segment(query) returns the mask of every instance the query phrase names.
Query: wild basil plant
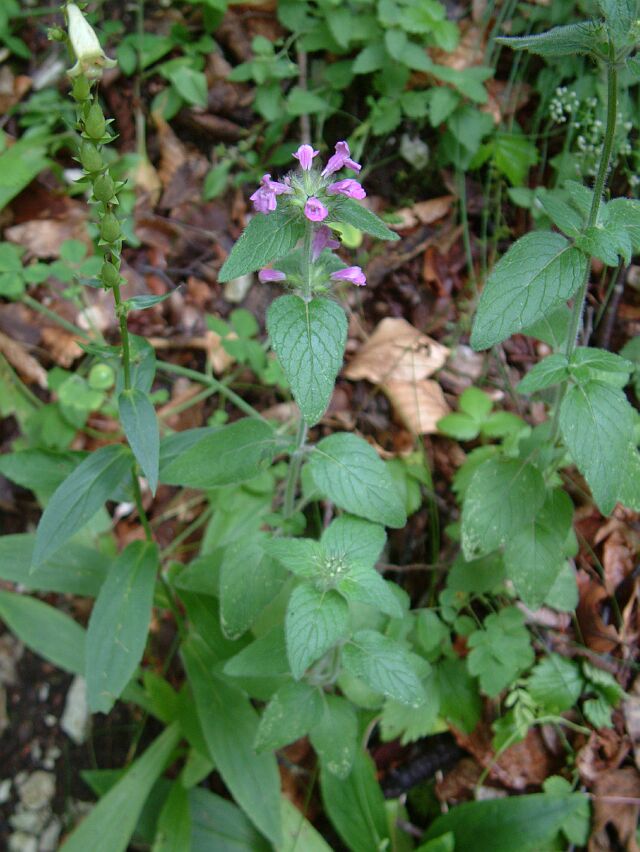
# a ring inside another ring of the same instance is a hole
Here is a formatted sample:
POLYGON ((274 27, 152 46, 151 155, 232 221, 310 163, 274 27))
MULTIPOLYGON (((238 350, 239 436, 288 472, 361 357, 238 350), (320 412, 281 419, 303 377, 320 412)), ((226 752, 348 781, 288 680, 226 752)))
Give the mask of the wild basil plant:
MULTIPOLYGON (((607 85, 607 113, 605 133, 593 189, 569 180, 562 189, 546 192, 540 201, 556 230, 538 230, 525 235, 512 245, 490 274, 479 301, 471 339, 474 349, 482 350, 499 344, 515 333, 529 334, 553 346, 553 352, 533 367, 517 387, 523 395, 541 395, 550 404, 550 420, 531 429, 521 430, 514 440, 474 450, 465 465, 461 535, 463 555, 469 560, 501 550, 508 575, 525 604, 536 608, 547 598, 563 569, 565 558, 571 551, 573 503, 563 485, 562 472, 572 462, 584 477, 601 512, 608 515, 618 502, 635 509, 640 508, 640 458, 637 447, 638 415, 623 392, 635 365, 619 356, 588 345, 589 328, 582 322, 593 257, 614 268, 640 250, 640 203, 628 198, 603 199, 617 123, 618 74, 625 67, 635 74, 638 26, 636 3, 600 3, 602 19, 557 28, 539 36, 500 39, 503 43, 547 57, 586 53, 605 70, 607 85)), ((444 424, 448 430, 472 425, 473 418, 463 412, 444 424)), ((479 434, 482 424, 478 422, 473 435, 479 434)))
MULTIPOLYGON (((369 784, 378 800, 376 828, 381 840, 389 833, 372 765, 359 743, 366 721, 346 695, 388 698, 407 708, 425 703, 425 663, 410 652, 400 629, 409 603, 404 591, 384 580, 374 567, 385 544, 385 527, 400 528, 406 523, 405 505, 389 469, 368 442, 354 434, 336 433, 311 444, 307 433, 325 414, 342 361, 347 335, 347 317, 332 293, 333 287, 366 284, 364 273, 336 256, 338 225, 348 224, 381 239, 398 239, 375 215, 357 203, 366 192, 354 177, 361 169, 342 140, 325 163, 310 145, 299 146, 294 169, 280 181, 266 175, 252 197, 256 212, 220 272, 221 281, 258 270, 261 282, 279 282, 288 291, 273 301, 267 316, 267 331, 300 412, 295 430, 275 425, 234 394, 230 395, 245 416, 221 428, 196 429, 161 437, 151 394, 156 364, 148 344, 128 334, 127 311, 156 302, 156 298, 123 299, 121 272, 122 223, 118 214, 121 184, 112 178, 103 150, 114 138, 99 102, 95 82, 109 61, 77 6, 67 6, 70 42, 77 61, 70 73, 77 110, 78 156, 87 193, 98 218, 102 259, 98 282, 113 294, 121 334, 120 347, 87 344, 87 354, 117 365, 115 396, 126 441, 67 458, 71 472, 48 497, 31 552, 30 589, 95 595, 87 630, 43 602, 3 591, 0 611, 10 626, 37 650, 62 667, 85 677, 90 710, 107 714, 120 696, 137 703, 167 726, 69 838, 64 849, 125 849, 149 792, 169 762, 183 761, 156 823, 158 849, 168 833, 178 849, 189 849, 190 816, 204 796, 209 807, 221 807, 219 799, 196 785, 215 768, 246 817, 233 807, 234 817, 279 847, 289 811, 282 799, 275 750, 308 733, 320 761, 322 790, 339 830, 349 832, 339 808, 342 782, 369 784), (205 491, 210 508, 200 556, 184 566, 161 554, 145 507, 141 476, 152 495, 160 483, 205 491), (77 537, 112 500, 133 502, 143 534, 112 559, 91 555, 77 537), (180 691, 141 667, 154 605, 174 613, 186 679, 180 691), (325 525, 309 523, 302 509, 325 500, 325 525), (265 703, 259 714, 253 701, 265 703)), ((31 542, 21 540, 13 546, 28 549, 31 542)))

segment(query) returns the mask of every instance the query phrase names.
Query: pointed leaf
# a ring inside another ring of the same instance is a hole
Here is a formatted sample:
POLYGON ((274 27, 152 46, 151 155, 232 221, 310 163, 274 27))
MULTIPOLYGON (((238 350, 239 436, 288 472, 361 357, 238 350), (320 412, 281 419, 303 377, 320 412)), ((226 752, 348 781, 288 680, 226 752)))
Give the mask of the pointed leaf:
POLYGON ((319 490, 337 505, 349 512, 390 527, 399 528, 406 524, 406 514, 403 502, 390 474, 374 449, 363 439, 353 434, 337 433, 319 441, 313 453, 309 465, 312 476, 319 490))
POLYGON ((620 490, 620 474, 628 457, 629 440, 634 426, 635 415, 623 392, 617 388, 599 381, 592 381, 574 387, 567 393, 562 403, 560 413, 560 426, 563 438, 577 467, 587 480, 599 509, 606 515, 613 510, 620 490))
POLYGON ((161 481, 169 484, 206 489, 238 483, 255 477, 270 465, 280 446, 272 426, 258 419, 245 418, 213 432, 209 432, 189 446, 177 456, 171 456, 169 462, 161 469, 161 481))
POLYGON ((102 506, 128 473, 132 463, 132 457, 129 449, 121 445, 110 445, 99 449, 89 455, 64 481, 55 491, 39 522, 33 556, 33 567, 39 567, 61 548, 69 538, 85 526, 102 506))
POLYGON ((342 556, 349 562, 373 567, 380 556, 386 541, 386 534, 382 525, 375 524, 363 519, 347 515, 341 515, 333 520, 329 526, 323 531, 321 542, 324 549, 331 554, 342 556))
POLYGON ((355 565, 350 568, 347 575, 337 583, 336 589, 348 600, 367 604, 392 617, 402 618, 403 610, 398 598, 391 587, 376 570, 365 565, 355 565))
POLYGON ((222 283, 254 271, 286 255, 302 237, 304 232, 304 224, 300 221, 298 212, 280 206, 276 211, 266 214, 259 213, 253 217, 232 250, 219 273, 218 280, 222 283))
POLYGON ((534 466, 515 459, 491 458, 481 464, 474 473, 466 493, 462 514, 462 545, 465 558, 469 560, 487 554, 505 544, 508 539, 530 522, 545 500, 546 490, 542 475, 534 466))
POLYGON ((187 791, 180 783, 174 782, 159 815, 152 852, 182 852, 190 848, 191 838, 191 821, 189 800, 187 791))
POLYGON ((516 50, 525 50, 538 55, 550 57, 589 53, 599 47, 604 37, 603 29, 598 22, 588 20, 573 24, 555 27, 543 34, 520 37, 500 37, 495 40, 516 50))
POLYGON ((349 612, 347 603, 334 591, 322 592, 305 583, 297 587, 292 594, 287 609, 285 620, 285 628, 287 652, 292 674, 296 679, 300 679, 308 667, 331 648, 346 634, 349 621, 349 612))
POLYGON ((262 715, 256 736, 254 746, 258 752, 275 751, 305 736, 322 716, 322 699, 318 689, 302 682, 290 682, 279 689, 268 703, 262 715))
POLYGON ((310 732, 310 740, 320 760, 323 772, 328 772, 343 780, 348 776, 353 765, 359 745, 358 740, 358 720, 355 707, 342 697, 325 694, 323 713, 310 732))
POLYGON ((58 667, 75 674, 84 673, 85 647, 85 632, 82 627, 61 611, 35 598, 20 594, 0 590, 0 617, 14 634, 32 650, 58 667))
POLYGON ((331 219, 354 227, 379 239, 394 241, 399 240, 399 235, 390 230, 378 216, 352 199, 341 198, 331 211, 331 219))
POLYGON ((130 767, 122 777, 103 797, 63 844, 64 852, 117 852, 125 852, 148 796, 180 740, 180 728, 175 722, 164 731, 130 767))
POLYGON ((557 233, 540 231, 527 234, 514 244, 495 266, 485 285, 478 306, 471 339, 472 347, 477 350, 489 348, 538 321, 570 298, 580 286, 585 277, 587 266, 587 256, 577 249, 563 236, 557 233))
POLYGON ((312 426, 322 417, 330 401, 337 375, 342 365, 347 333, 347 321, 344 311, 337 303, 325 298, 316 298, 307 302, 295 295, 285 295, 272 302, 267 315, 267 329, 272 346, 283 368, 295 399, 307 423, 312 426))
POLYGON ((352 642, 344 646, 342 660, 345 670, 364 681, 372 689, 405 704, 418 705, 425 699, 423 687, 411 664, 408 652, 397 642, 373 630, 363 630, 353 635, 352 642))
POLYGON ((89 622, 87 634, 86 661, 87 694, 90 707, 93 712, 109 712, 133 675, 142 658, 151 617, 153 595, 159 563, 158 547, 151 542, 133 541, 120 555, 111 567, 94 605, 89 622))
POLYGON ((259 830, 277 846, 281 842, 280 781, 275 756, 271 754, 257 755, 252 747, 258 729, 259 719, 249 700, 241 691, 213 673, 216 661, 198 635, 191 635, 182 646, 182 654, 209 754, 234 798, 259 830))
POLYGON ((121 391, 118 400, 120 418, 128 442, 141 469, 148 481, 151 492, 155 494, 158 481, 159 453, 159 429, 155 410, 147 394, 137 389, 121 391))

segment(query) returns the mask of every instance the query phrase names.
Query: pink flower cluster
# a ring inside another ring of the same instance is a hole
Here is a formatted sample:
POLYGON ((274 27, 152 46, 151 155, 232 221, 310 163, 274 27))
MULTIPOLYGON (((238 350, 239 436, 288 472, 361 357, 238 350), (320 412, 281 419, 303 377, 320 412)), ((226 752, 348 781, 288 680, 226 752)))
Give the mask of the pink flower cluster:
MULTIPOLYGON (((351 178, 332 181, 331 176, 345 168, 358 173, 362 166, 351 158, 347 141, 339 141, 335 146, 335 151, 320 173, 313 169, 313 161, 320 153, 308 144, 302 144, 292 156, 298 161, 301 171, 293 173, 281 182, 271 180, 270 174, 265 174, 262 178, 260 187, 250 196, 256 212, 267 214, 277 209, 277 196, 282 195, 293 196, 290 203, 301 208, 307 220, 315 225, 322 223, 330 214, 331 197, 341 195, 348 198, 360 200, 366 197, 366 192, 359 182, 351 178)), ((313 237, 311 245, 311 261, 316 262, 325 249, 335 249, 339 247, 339 241, 333 238, 331 231, 325 224, 313 229, 313 237)), ((367 281, 360 266, 351 266, 331 273, 329 277, 335 281, 344 281, 363 287, 367 281)), ((283 271, 271 268, 263 268, 257 276, 262 283, 279 282, 286 280, 287 276, 283 271)))
MULTIPOLYGON (((329 209, 317 195, 324 191, 328 196, 343 195, 347 197, 360 200, 366 197, 366 192, 358 181, 351 179, 343 179, 328 184, 325 179, 344 168, 357 172, 361 171, 361 165, 350 158, 349 144, 345 141, 339 141, 335 146, 335 151, 320 174, 320 179, 317 183, 317 188, 314 193, 305 195, 303 213, 309 221, 316 223, 324 221, 329 216, 329 209)), ((250 196, 256 212, 267 214, 277 209, 277 195, 291 195, 294 191, 289 177, 284 182, 272 181, 270 174, 265 174, 262 178, 260 187, 250 196)), ((313 164, 313 159, 320 153, 311 146, 303 143, 292 156, 298 161, 303 172, 311 172, 313 164)))

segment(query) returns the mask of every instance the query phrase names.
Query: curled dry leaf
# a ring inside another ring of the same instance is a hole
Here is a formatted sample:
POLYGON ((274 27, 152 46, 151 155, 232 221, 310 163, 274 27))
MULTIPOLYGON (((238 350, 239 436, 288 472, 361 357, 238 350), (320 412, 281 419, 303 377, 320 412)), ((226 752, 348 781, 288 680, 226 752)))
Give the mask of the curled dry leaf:
POLYGON ((89 251, 93 248, 86 226, 86 212, 85 207, 71 204, 63 219, 35 219, 7 228, 4 233, 6 239, 11 242, 23 246, 31 257, 42 258, 56 258, 60 256, 60 249, 65 240, 77 240, 83 242, 89 251))
POLYGON ((430 224, 444 217, 450 212, 454 196, 452 195, 447 195, 416 203, 410 207, 400 209, 394 212, 394 216, 400 218, 402 222, 390 226, 396 230, 401 230, 414 227, 420 224, 430 224))
POLYGON ((382 388, 389 398, 394 408, 413 434, 431 434, 437 432, 437 422, 449 412, 449 408, 446 402, 440 385, 433 380, 409 381, 394 380, 383 384, 382 388))
POLYGON ((375 384, 383 384, 393 381, 415 382, 428 378, 445 363, 449 350, 417 329, 405 320, 400 318, 385 318, 379 324, 371 336, 344 370, 345 377, 353 380, 366 379, 375 384))
POLYGON ((593 791, 593 827, 588 847, 589 852, 606 852, 615 848, 622 848, 630 852, 640 852, 636 839, 636 829, 640 812, 640 774, 635 767, 629 766, 624 768, 607 770, 595 780, 593 791), (620 846, 614 848, 609 830, 612 826, 615 830, 620 846))
POLYGON ((576 613, 585 644, 593 651, 604 654, 611 653, 619 644, 618 633, 613 624, 607 623, 603 617, 606 605, 610 607, 608 592, 604 587, 598 584, 585 572, 580 571, 578 575, 579 601, 576 613))
POLYGON ((640 676, 637 676, 622 705, 623 714, 627 733, 633 745, 634 755, 636 765, 640 770, 640 676))
POLYGON ((42 341, 48 352, 54 361, 60 366, 67 368, 72 365, 74 361, 83 355, 83 351, 79 345, 75 336, 64 330, 57 327, 50 326, 42 328, 42 341))
POLYGON ((30 355, 22 345, 0 331, 0 352, 22 377, 29 383, 37 383, 42 389, 47 389, 47 373, 35 358, 30 355))

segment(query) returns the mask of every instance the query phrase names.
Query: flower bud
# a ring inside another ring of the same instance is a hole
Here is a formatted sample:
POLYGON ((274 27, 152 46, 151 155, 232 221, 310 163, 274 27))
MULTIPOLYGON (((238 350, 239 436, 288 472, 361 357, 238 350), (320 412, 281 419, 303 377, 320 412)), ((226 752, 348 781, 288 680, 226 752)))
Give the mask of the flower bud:
POLYGON ((121 235, 121 226, 117 217, 112 213, 108 213, 101 219, 100 229, 101 239, 108 243, 114 243, 121 235))
POLYGON ((121 278, 119 271, 113 263, 105 261, 101 267, 100 278, 102 283, 105 287, 112 288, 119 285, 121 278))
POLYGON ((86 20, 80 9, 75 4, 69 3, 66 8, 69 40, 77 61, 73 67, 68 73, 73 78, 86 77, 90 79, 96 79, 101 77, 104 68, 116 67, 116 61, 107 57, 102 48, 95 32, 86 20))
POLYGON ((101 108, 98 103, 93 103, 88 110, 84 123, 84 130, 88 137, 94 140, 99 141, 104 137, 106 129, 106 121, 101 108))
POLYGON ((90 173, 97 172, 103 168, 104 164, 101 154, 93 143, 85 140, 81 144, 79 153, 79 157, 81 164, 86 171, 90 173))
POLYGON ((90 97, 91 91, 91 85, 89 81, 86 77, 78 77, 73 81, 72 92, 73 98, 79 102, 85 101, 90 97))
POLYGON ((103 174, 97 178, 94 184, 93 192, 95 199, 101 202, 106 203, 113 199, 115 191, 115 185, 113 180, 109 174, 103 174))

